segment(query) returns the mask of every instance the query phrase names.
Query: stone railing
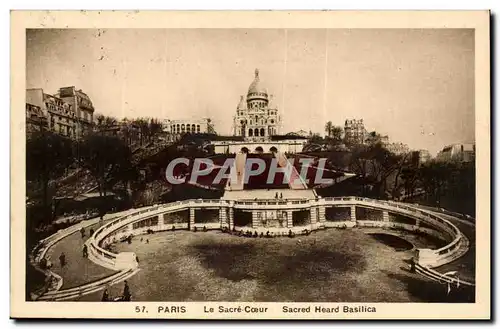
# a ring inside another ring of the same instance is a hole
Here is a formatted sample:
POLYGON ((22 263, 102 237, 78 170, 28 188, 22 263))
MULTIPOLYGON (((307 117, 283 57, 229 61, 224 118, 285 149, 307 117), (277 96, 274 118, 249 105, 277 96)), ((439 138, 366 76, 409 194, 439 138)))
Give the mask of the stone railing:
MULTIPOLYGON (((292 200, 242 200, 236 201, 199 199, 195 200, 187 200, 158 205, 132 212, 125 216, 118 218, 99 228, 87 242, 91 260, 105 267, 115 270, 126 271, 134 271, 138 266, 133 253, 125 253, 115 254, 102 247, 126 236, 142 234, 149 230, 165 230, 172 229, 174 225, 180 229, 188 228, 187 224, 160 224, 155 227, 147 227, 135 229, 129 229, 132 224, 151 216, 159 216, 165 213, 186 210, 192 208, 227 207, 255 209, 278 208, 283 209, 296 208, 294 209, 309 208, 315 206, 355 206, 373 208, 395 213, 417 219, 435 229, 388 221, 371 221, 363 220, 335 222, 322 221, 310 226, 293 228, 292 232, 299 233, 309 228, 316 229, 331 227, 337 227, 344 228, 356 226, 367 227, 381 227, 423 232, 441 237, 446 237, 449 243, 440 249, 419 249, 416 258, 419 268, 419 272, 433 279, 437 278, 440 274, 431 268, 446 264, 460 257, 468 250, 469 242, 456 226, 449 221, 433 213, 408 204, 390 201, 375 200, 361 197, 332 197, 313 200, 302 199, 292 200)), ((207 229, 222 229, 221 223, 204 223, 207 229)), ((440 280, 453 280, 453 278, 444 277, 440 280)), ((245 230, 244 226, 238 229, 245 230)), ((278 233, 283 234, 281 229, 278 233)))
MULTIPOLYGON (((99 222, 100 218, 94 218, 79 222, 79 223, 58 231, 50 236, 40 241, 33 249, 29 256, 31 265, 38 271, 44 274, 46 278, 46 283, 44 287, 38 291, 32 294, 32 300, 57 300, 57 294, 64 294, 66 290, 60 290, 63 284, 63 278, 49 269, 41 269, 40 264, 42 259, 46 258, 46 254, 50 248, 60 241, 68 236, 77 232, 81 229, 95 224, 99 222)), ((127 212, 126 210, 125 212, 117 213, 107 216, 106 220, 111 220, 115 217, 127 212)), ((106 280, 107 278, 101 279, 106 280)))
MULTIPOLYGON (((406 204, 390 201, 377 200, 359 197, 333 197, 321 199, 320 202, 326 205, 338 206, 341 205, 351 205, 368 207, 372 207, 405 215, 419 220, 437 229, 436 231, 447 236, 451 237, 452 241, 443 247, 435 250, 427 249, 420 249, 418 252, 419 263, 424 266, 431 267, 435 267, 443 265, 461 257, 468 249, 469 240, 462 234, 458 228, 449 221, 431 212, 406 204)), ((398 223, 384 222, 378 222, 372 224, 382 227, 399 227, 408 230, 410 227, 398 223)), ((428 234, 433 232, 425 228, 414 227, 411 231, 419 230, 423 232, 429 231, 428 234)), ((358 220, 357 225, 362 226, 365 224, 358 220)))

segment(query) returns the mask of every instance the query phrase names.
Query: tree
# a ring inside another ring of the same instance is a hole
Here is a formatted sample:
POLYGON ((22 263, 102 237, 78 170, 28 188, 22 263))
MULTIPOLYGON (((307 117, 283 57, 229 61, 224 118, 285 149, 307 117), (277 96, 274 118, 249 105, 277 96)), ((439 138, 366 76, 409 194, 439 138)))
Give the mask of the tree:
MULTIPOLYGON (((329 127, 326 128, 329 128, 328 136, 325 138, 330 147, 335 147, 340 145, 344 142, 343 141, 342 137, 343 131, 342 127, 338 126, 333 126, 333 125, 329 127)), ((332 123, 328 122, 327 125, 332 123)))
POLYGON ((140 143, 141 145, 145 142, 149 140, 150 134, 150 122, 148 118, 137 118, 131 122, 132 124, 137 126, 139 128, 140 134, 140 143))
POLYGON ((163 129, 162 125, 158 119, 152 118, 150 121, 149 130, 150 136, 153 137, 162 132, 163 130, 163 129))
POLYGON ((327 136, 330 137, 331 137, 333 128, 333 123, 330 121, 328 121, 325 125, 325 131, 327 136))
POLYGON ((66 170, 74 161, 72 154, 72 144, 71 140, 54 133, 44 131, 34 133, 30 139, 26 143, 26 180, 33 182, 41 188, 42 194, 42 202, 44 210, 49 210, 49 182, 62 176, 66 170))
POLYGON ((125 142, 116 137, 97 135, 93 134, 86 137, 82 143, 80 151, 81 162, 84 168, 88 169, 91 174, 95 179, 98 186, 100 196, 106 196, 106 190, 112 186, 116 181, 125 179, 132 168, 131 163, 131 153, 129 148, 125 142))
POLYGON ((97 114, 95 118, 96 118, 96 126, 97 130, 100 130, 108 128, 114 126, 118 124, 118 120, 115 118, 110 116, 106 116, 101 114, 97 114))

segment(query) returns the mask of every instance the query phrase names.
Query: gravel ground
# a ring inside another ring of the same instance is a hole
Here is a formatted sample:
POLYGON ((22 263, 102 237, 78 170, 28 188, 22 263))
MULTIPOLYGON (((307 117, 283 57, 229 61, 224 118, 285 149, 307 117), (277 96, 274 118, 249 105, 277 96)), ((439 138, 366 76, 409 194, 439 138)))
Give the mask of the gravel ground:
MULTIPOLYGON (((445 286, 408 272, 406 262, 411 256, 411 252, 402 248, 396 248, 394 238, 389 243, 361 229, 350 229, 344 230, 330 229, 313 233, 309 236, 300 236, 293 238, 250 238, 238 237, 216 231, 195 233, 186 231, 164 232, 152 234, 134 238, 132 244, 119 243, 114 246, 119 251, 134 251, 139 258, 141 271, 128 280, 134 301, 218 301, 345 302, 464 302, 463 296, 447 295, 445 286)), ((100 300, 102 292, 81 297, 82 301, 100 300)), ((122 283, 109 288, 112 296, 121 295, 122 283)))

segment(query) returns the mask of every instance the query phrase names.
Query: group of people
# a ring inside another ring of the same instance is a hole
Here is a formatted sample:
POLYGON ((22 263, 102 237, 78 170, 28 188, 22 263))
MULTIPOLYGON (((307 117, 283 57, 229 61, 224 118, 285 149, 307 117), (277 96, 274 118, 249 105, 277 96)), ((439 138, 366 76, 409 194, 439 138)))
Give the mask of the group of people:
MULTIPOLYGON (((286 234, 282 234, 268 231, 264 234, 261 230, 260 234, 256 231, 247 230, 247 231, 240 230, 238 231, 234 228, 231 230, 225 226, 222 230, 222 232, 227 233, 241 237, 249 237, 258 238, 258 237, 262 238, 264 237, 269 238, 281 236, 283 236, 286 234)), ((286 235, 286 236, 291 237, 295 237, 296 234, 290 229, 286 235)), ((309 232, 307 229, 303 231, 304 234, 309 235, 310 231, 309 232)))
MULTIPOLYGON (((84 227, 83 226, 80 230, 81 237, 82 239, 86 236, 85 235, 86 232, 84 227)), ((92 236, 94 234, 94 230, 92 227, 89 232, 91 234, 88 236, 92 236)))
POLYGON ((108 289, 105 289, 103 293, 101 301, 105 302, 110 301, 131 301, 131 299, 132 295, 131 295, 127 280, 124 281, 124 286, 122 296, 117 297, 113 299, 111 297, 109 294, 109 293, 108 289))

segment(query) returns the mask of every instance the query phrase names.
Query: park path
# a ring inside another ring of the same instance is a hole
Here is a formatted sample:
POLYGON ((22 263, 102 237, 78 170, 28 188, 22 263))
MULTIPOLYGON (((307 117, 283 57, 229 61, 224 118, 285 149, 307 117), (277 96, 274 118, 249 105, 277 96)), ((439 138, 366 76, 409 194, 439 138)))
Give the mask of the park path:
POLYGON ((76 287, 80 285, 101 279, 113 274, 117 272, 105 268, 96 264, 88 259, 83 257, 82 252, 83 244, 90 236, 89 232, 92 227, 95 231, 99 226, 99 222, 86 228, 86 232, 84 238, 82 238, 80 232, 76 232, 64 238, 49 249, 47 253, 53 265, 52 271, 59 275, 63 278, 63 284, 61 289, 66 289, 76 287), (63 251, 65 255, 67 264, 63 267, 60 266, 59 257, 63 251))

